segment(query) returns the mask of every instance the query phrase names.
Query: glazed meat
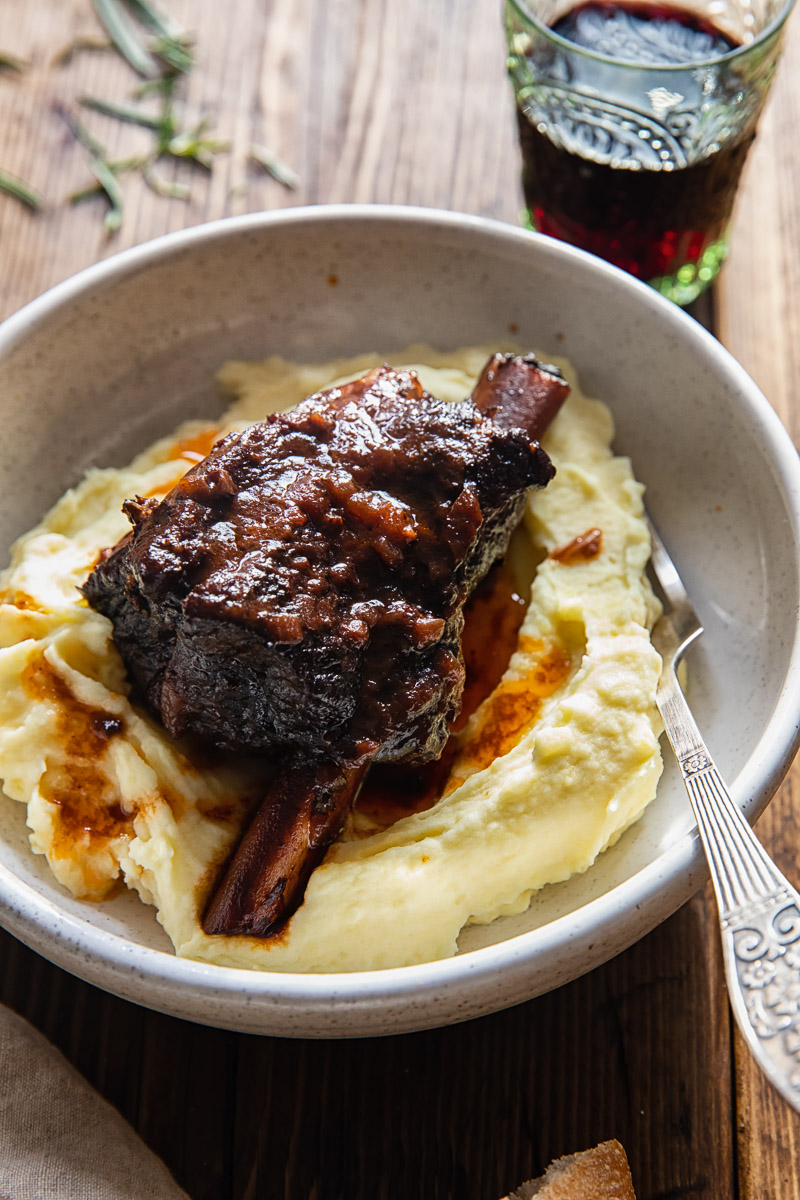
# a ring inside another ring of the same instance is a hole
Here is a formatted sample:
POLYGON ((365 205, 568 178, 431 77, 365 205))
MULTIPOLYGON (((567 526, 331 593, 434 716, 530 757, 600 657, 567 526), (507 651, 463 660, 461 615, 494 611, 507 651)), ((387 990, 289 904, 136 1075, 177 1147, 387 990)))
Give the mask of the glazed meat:
POLYGON ((464 598, 505 549, 525 492, 548 481, 553 470, 546 456, 521 429, 503 430, 469 402, 453 405, 432 399, 413 376, 384 368, 225 439, 164 500, 127 503, 135 531, 94 571, 83 590, 89 601, 114 621, 116 642, 136 683, 171 735, 196 734, 226 748, 261 752, 287 748, 323 751, 344 759, 363 740, 376 741, 378 760, 420 762, 439 755, 458 707, 463 676, 460 647, 464 598))
POLYGON ((283 755, 283 769, 245 838, 206 917, 206 931, 268 933, 298 900, 312 867, 339 831, 361 780, 373 760, 418 764, 440 755, 459 706, 465 671, 460 651, 464 602, 474 586, 505 551, 528 490, 548 483, 554 468, 535 440, 569 390, 560 375, 532 360, 495 355, 484 371, 473 401, 446 404, 425 393, 415 375, 383 367, 219 442, 206 459, 187 474, 161 503, 138 499, 125 505, 134 530, 97 565, 83 589, 88 601, 112 619, 116 643, 141 694, 172 735, 195 734, 225 748, 283 755))

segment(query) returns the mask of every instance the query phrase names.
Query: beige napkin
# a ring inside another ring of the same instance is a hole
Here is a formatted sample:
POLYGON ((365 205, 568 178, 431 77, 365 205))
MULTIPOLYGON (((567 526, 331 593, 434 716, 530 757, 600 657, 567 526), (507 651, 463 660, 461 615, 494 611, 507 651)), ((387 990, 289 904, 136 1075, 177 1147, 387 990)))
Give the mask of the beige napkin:
POLYGON ((118 1112, 95 1092, 54 1047, 20 1017, 0 1005, 0 1200, 188 1200, 187 1194, 176 1185, 163 1163, 148 1149, 118 1112))

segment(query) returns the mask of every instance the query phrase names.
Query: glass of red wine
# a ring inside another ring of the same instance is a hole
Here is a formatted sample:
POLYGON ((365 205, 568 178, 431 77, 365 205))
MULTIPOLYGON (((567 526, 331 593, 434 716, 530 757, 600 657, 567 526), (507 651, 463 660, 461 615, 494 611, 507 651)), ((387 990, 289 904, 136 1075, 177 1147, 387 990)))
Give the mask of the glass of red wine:
POLYGON ((523 187, 529 224, 537 230, 591 251, 647 282, 681 305, 692 302, 714 279, 727 253, 727 232, 738 181, 777 62, 784 25, 794 0, 687 0, 688 6, 651 0, 506 0, 509 70, 515 93, 523 162, 523 187))

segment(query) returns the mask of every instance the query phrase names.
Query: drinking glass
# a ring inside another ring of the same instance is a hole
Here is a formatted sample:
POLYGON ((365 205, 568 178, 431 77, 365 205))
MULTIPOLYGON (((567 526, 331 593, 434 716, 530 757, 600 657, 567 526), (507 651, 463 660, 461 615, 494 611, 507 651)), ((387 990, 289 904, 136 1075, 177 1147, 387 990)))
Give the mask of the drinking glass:
POLYGON ((784 25, 794 0, 691 0, 677 9, 664 0, 615 0, 615 10, 667 18, 667 64, 662 43, 651 61, 629 61, 630 49, 616 31, 592 48, 577 44, 551 28, 570 12, 591 11, 601 23, 604 10, 601 0, 586 5, 574 0, 506 0, 508 64, 516 101, 523 161, 523 182, 528 222, 533 228, 593 252, 642 279, 679 304, 689 304, 715 277, 727 253, 729 223, 737 185, 778 60, 784 25), (697 29, 708 29, 709 55, 698 57, 697 29))

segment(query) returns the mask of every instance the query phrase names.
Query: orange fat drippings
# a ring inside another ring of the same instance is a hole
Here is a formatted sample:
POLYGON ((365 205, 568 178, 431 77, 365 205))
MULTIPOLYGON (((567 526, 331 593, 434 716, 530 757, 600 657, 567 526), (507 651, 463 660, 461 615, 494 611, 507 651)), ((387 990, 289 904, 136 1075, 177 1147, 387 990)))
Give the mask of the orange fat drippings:
POLYGON ((122 811, 108 778, 98 765, 105 753, 109 740, 123 730, 123 722, 113 714, 86 704, 75 697, 63 679, 44 657, 40 656, 30 662, 20 679, 31 698, 48 703, 56 713, 55 738, 61 751, 60 760, 47 767, 40 784, 41 795, 58 808, 58 822, 53 841, 53 852, 56 857, 68 856, 76 844, 131 835, 133 816, 122 811))
MULTIPOLYGON (((185 461, 187 471, 205 459, 222 435, 218 426, 210 426, 189 437, 177 440, 172 446, 167 457, 167 461, 185 461)), ((152 489, 147 495, 152 498, 162 498, 173 487, 172 483, 152 489)))
POLYGON ((535 668, 524 677, 502 681, 492 694, 480 715, 478 727, 469 733, 462 744, 456 769, 463 766, 472 771, 486 768, 497 758, 507 754, 534 723, 539 714, 542 701, 554 693, 567 677, 571 668, 571 660, 565 652, 557 647, 547 649, 528 638, 522 638, 520 648, 530 653, 539 652, 535 668))
POLYGON ((190 437, 176 441, 170 451, 168 456, 170 460, 184 459, 193 464, 201 462, 208 455, 215 444, 221 437, 219 426, 212 426, 199 431, 190 437))

